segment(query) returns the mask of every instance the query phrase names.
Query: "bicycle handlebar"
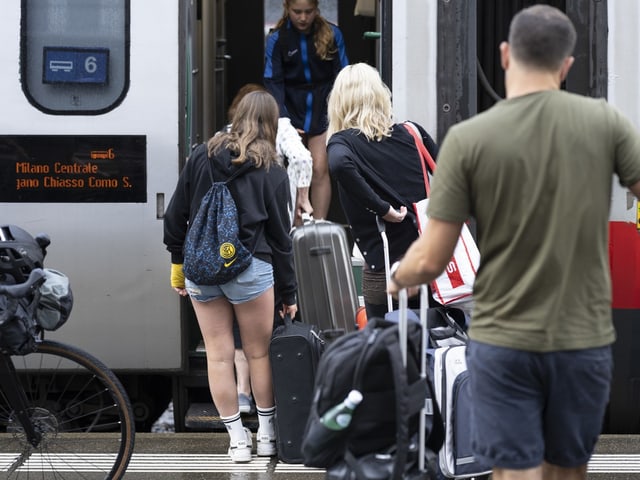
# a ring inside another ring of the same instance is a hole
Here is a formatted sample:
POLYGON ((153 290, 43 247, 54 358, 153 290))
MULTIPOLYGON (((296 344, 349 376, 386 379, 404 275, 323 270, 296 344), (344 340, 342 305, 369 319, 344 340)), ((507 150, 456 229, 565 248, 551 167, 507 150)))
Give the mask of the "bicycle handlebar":
POLYGON ((31 271, 27 280, 23 283, 11 285, 0 285, 0 294, 4 294, 13 298, 22 298, 29 294, 34 286, 38 286, 39 282, 45 278, 45 274, 43 270, 44 269, 36 268, 31 271))

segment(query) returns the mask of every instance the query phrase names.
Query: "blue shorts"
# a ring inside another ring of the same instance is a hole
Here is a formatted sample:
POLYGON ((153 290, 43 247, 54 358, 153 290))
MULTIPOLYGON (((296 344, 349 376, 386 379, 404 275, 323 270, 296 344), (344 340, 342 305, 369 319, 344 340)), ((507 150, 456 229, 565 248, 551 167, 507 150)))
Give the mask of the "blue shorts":
POLYGON ((467 360, 473 404, 471 429, 474 454, 481 463, 504 469, 524 469, 538 467, 543 461, 565 468, 573 468, 586 464, 590 459, 601 431, 605 410, 608 403, 613 366, 611 346, 580 350, 541 353, 529 352, 494 346, 471 341, 467 349, 467 360))
POLYGON ((212 285, 198 285, 185 278, 185 287, 190 297, 195 300, 201 302, 207 302, 224 296, 231 304, 242 304, 258 297, 274 285, 273 266, 269 263, 254 257, 248 268, 234 279, 222 285, 210 286, 212 285))

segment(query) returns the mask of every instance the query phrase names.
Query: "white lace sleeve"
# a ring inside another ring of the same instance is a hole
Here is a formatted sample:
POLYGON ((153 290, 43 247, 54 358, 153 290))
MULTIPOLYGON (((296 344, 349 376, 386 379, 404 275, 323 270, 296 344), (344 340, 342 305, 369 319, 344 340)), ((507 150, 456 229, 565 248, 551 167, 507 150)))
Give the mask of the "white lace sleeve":
POLYGON ((312 160, 311 153, 304 145, 300 136, 296 130, 291 124, 289 118, 279 118, 276 142, 276 149, 284 164, 288 165, 287 170, 292 184, 299 188, 309 187, 311 182, 312 172, 312 160))

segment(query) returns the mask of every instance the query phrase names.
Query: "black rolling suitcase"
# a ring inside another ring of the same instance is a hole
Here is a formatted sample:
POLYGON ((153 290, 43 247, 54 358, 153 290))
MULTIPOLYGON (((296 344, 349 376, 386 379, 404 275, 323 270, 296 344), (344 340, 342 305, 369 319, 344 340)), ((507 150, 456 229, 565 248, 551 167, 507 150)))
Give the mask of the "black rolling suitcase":
POLYGON ((293 322, 287 317, 284 324, 275 329, 271 340, 269 352, 272 372, 276 412, 275 419, 277 455, 280 460, 287 463, 302 463, 301 445, 305 426, 312 401, 316 369, 324 346, 324 342, 314 327, 302 322, 293 322))
POLYGON ((304 225, 295 228, 292 235, 296 276, 298 283, 298 294, 299 310, 304 322, 319 327, 327 341, 356 330, 356 314, 358 306, 358 297, 352 267, 348 241, 344 227, 336 223, 322 220, 305 219, 304 225))

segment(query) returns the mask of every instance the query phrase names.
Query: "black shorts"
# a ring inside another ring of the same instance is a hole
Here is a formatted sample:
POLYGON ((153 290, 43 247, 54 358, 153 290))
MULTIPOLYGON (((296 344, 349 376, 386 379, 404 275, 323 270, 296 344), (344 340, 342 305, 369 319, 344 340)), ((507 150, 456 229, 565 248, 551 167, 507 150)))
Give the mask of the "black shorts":
POLYGON ((504 469, 525 469, 537 467, 544 461, 567 469, 587 464, 592 454, 599 436, 609 396, 613 365, 611 346, 580 350, 537 353, 494 346, 471 341, 467 349, 467 360, 473 402, 472 435, 474 453, 481 463, 504 469))

